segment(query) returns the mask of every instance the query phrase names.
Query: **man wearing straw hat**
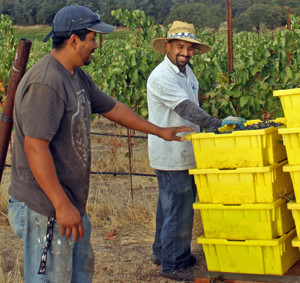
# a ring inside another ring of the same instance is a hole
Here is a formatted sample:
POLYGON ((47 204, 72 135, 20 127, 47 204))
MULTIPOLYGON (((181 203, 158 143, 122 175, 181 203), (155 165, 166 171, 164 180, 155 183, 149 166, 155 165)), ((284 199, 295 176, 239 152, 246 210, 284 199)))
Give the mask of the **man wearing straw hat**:
MULTIPOLYGON (((190 245, 192 236, 193 218, 193 209, 192 205, 195 199, 196 191, 193 176, 189 175, 188 170, 196 166, 191 142, 176 143, 172 142, 167 143, 161 139, 149 134, 148 143, 148 151, 151 166, 156 169, 159 191, 156 218, 156 230, 152 256, 152 262, 161 266, 162 276, 177 280, 194 281, 192 267, 196 262, 196 257, 191 254, 190 245)), ((241 124, 247 120, 242 118, 230 116, 222 120, 212 117, 199 107, 198 96, 199 84, 193 72, 188 64, 193 55, 200 55, 209 51, 210 47, 196 40, 194 25, 179 21, 174 21, 165 38, 157 38, 152 41, 152 46, 155 51, 165 55, 164 59, 153 71, 148 78, 147 87, 147 93, 149 116, 149 121, 162 126, 174 126, 183 124, 192 127, 199 133, 200 128, 219 127, 226 124, 241 124)))
POLYGON ((183 140, 175 134, 184 131, 192 131, 191 127, 161 128, 143 119, 125 105, 115 100, 98 88, 87 73, 79 67, 91 63, 94 50, 98 48, 96 34, 113 32, 114 27, 101 21, 99 15, 84 6, 72 5, 61 9, 55 16, 52 30, 45 39, 45 41, 52 37, 52 50, 31 68, 22 79, 16 93, 14 113, 14 135, 11 185, 9 189, 9 221, 16 234, 20 236, 24 244, 24 277, 26 283, 49 282, 65 283, 70 282, 87 283, 92 282, 94 267, 94 258, 90 240, 91 234, 91 225, 86 209, 89 187, 89 178, 91 162, 91 152, 89 134, 91 113, 100 113, 105 117, 127 127, 156 135, 167 140, 183 140))

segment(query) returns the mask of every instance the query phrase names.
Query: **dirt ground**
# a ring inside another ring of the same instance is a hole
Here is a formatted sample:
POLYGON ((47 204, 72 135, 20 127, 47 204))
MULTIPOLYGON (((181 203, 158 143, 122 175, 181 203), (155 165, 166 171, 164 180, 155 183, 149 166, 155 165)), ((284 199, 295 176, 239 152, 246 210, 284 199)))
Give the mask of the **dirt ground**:
MULTIPOLYGON (((158 191, 155 177, 147 176, 132 176, 132 188, 131 187, 130 176, 102 174, 95 174, 99 172, 129 172, 129 163, 127 138, 110 136, 92 135, 91 136, 92 146, 92 170, 90 192, 88 204, 88 211, 93 225, 92 242, 95 255, 95 273, 93 282, 176 282, 160 277, 160 268, 151 263, 150 259, 152 242, 154 238, 156 201, 158 191)), ((23 258, 22 243, 13 233, 9 225, 4 204, 0 211, 0 282, 23 282, 22 276, 23 272, 23 258)), ((143 174, 154 174, 153 169, 149 167, 149 162, 147 156, 147 143, 145 139, 132 138, 132 172, 143 174)), ((196 243, 196 238, 202 234, 202 226, 199 212, 195 210, 195 219, 192 244, 192 250, 198 261, 194 269, 205 270, 205 262, 202 247, 196 243)), ((101 118, 93 121, 92 133, 104 133, 127 134, 126 129, 116 126, 101 118)), ((0 189, 2 203, 7 201, 7 189, 9 185, 10 168, 5 168, 0 189)), ((140 133, 132 132, 131 135, 143 135, 140 133)), ((10 162, 8 157, 7 165, 10 162)))

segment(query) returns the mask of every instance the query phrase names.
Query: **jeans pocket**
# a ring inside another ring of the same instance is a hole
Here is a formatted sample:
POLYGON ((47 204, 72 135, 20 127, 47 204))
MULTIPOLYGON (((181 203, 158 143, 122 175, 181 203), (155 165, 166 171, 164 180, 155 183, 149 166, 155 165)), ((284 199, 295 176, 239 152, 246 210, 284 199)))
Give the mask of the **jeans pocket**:
POLYGON ((25 204, 24 202, 20 202, 12 197, 10 195, 8 203, 8 218, 11 226, 15 234, 21 238, 23 240, 24 240, 25 232, 25 204))

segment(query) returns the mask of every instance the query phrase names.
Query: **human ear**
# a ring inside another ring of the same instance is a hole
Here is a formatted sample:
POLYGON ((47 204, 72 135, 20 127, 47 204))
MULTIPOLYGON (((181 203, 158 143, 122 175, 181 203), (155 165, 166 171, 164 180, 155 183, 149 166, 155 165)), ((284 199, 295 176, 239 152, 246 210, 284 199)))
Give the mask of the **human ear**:
POLYGON ((166 53, 169 53, 171 48, 171 44, 168 42, 167 43, 166 41, 165 46, 166 53))
POLYGON ((78 40, 78 36, 74 34, 72 34, 69 39, 69 42, 73 48, 76 48, 78 40))

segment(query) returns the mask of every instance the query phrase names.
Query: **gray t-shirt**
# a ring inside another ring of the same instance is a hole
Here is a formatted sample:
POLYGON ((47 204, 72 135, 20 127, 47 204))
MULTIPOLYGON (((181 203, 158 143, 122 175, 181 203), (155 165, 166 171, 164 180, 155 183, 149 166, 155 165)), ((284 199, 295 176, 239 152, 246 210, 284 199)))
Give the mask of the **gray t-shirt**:
POLYGON ((116 101, 98 88, 92 81, 89 75, 79 68, 75 69, 74 76, 69 72, 51 55, 46 55, 25 74, 18 87, 15 99, 14 118, 13 152, 12 159, 12 179, 9 194, 18 200, 24 202, 32 209, 46 216, 55 217, 55 211, 51 202, 35 180, 30 170, 24 150, 24 136, 40 139, 50 140, 50 149, 55 165, 58 178, 65 192, 75 207, 83 214, 85 210, 89 187, 89 177, 91 162, 90 140, 89 136, 91 113, 108 113, 115 105, 116 101))

